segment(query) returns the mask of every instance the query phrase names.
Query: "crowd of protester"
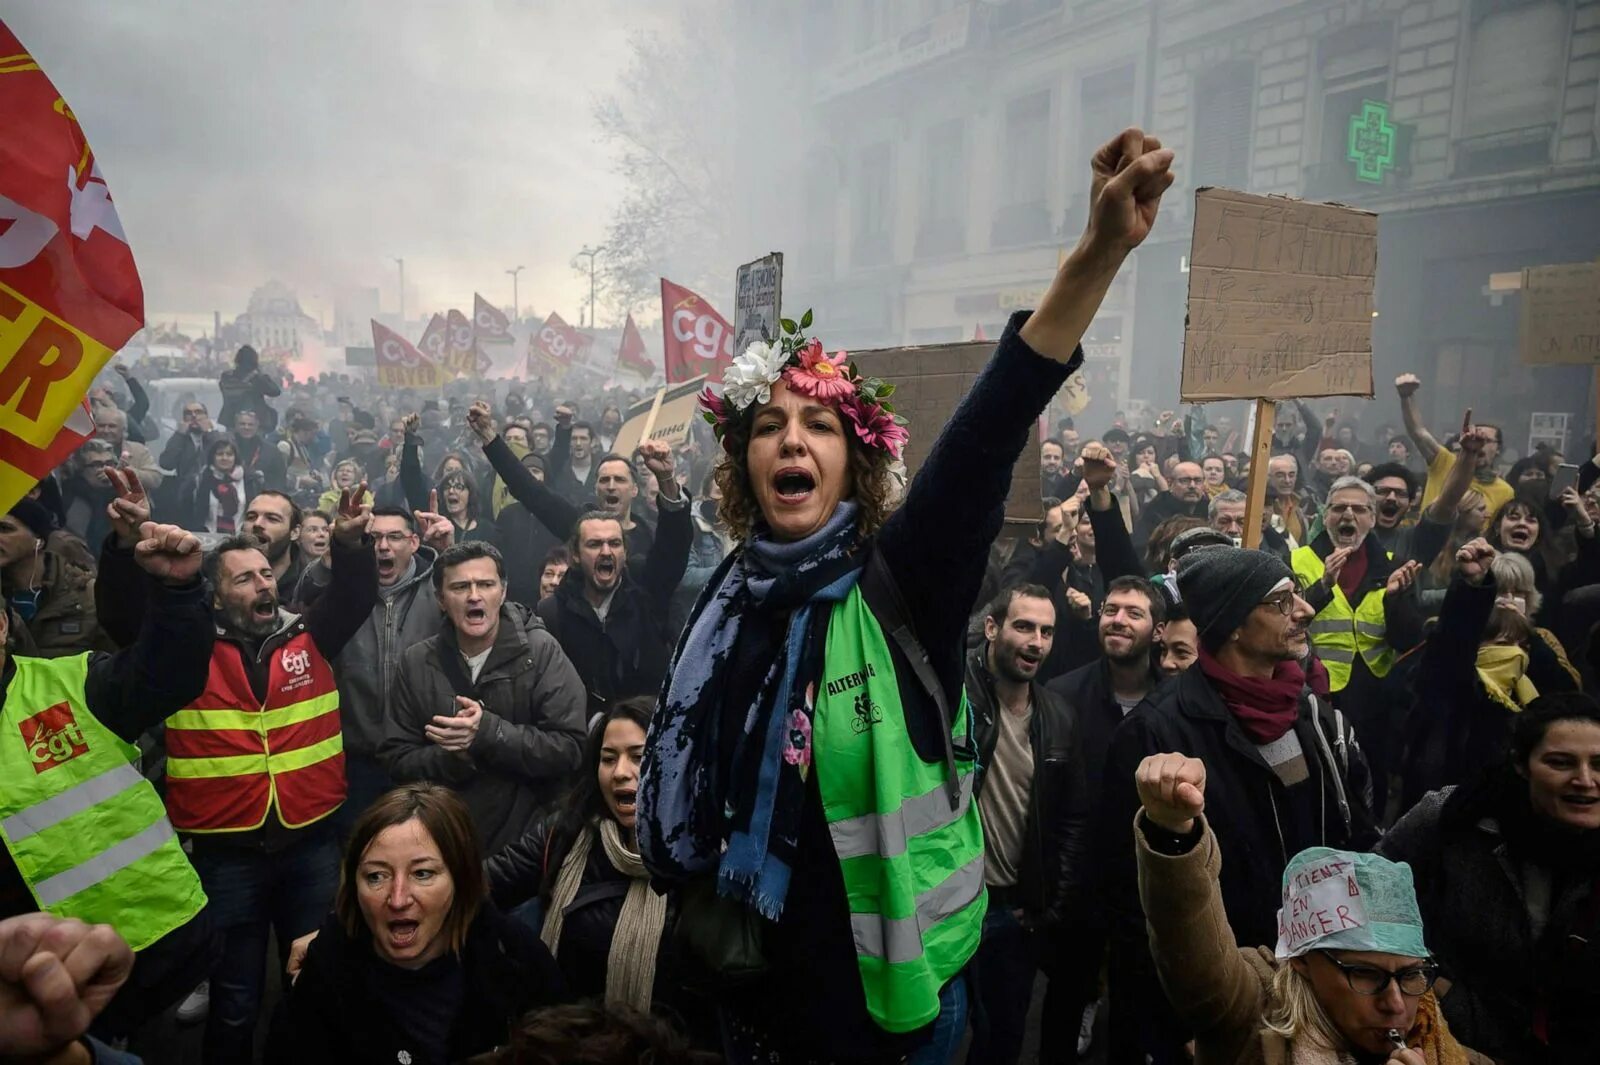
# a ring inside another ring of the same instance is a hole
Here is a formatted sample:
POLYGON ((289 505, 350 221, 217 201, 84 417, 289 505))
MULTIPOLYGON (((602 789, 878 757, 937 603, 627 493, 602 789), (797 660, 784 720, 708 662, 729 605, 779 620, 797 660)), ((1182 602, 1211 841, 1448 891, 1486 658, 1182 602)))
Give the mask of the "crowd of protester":
POLYGON ((1258 549, 1244 547, 1252 440, 1200 407, 1086 437, 1064 418, 1041 441, 1042 520, 1018 537, 999 536, 1010 467, 1081 353, 1076 342, 1123 256, 1143 239, 1170 176, 1171 153, 1133 130, 1097 155, 1091 227, 1034 313, 1020 314, 907 490, 895 480, 891 426, 842 415, 839 368, 806 344, 774 348, 767 390, 723 397, 683 443, 613 450, 632 395, 471 380, 423 396, 333 376, 285 382, 245 347, 219 381, 220 411, 190 393, 154 412, 137 373, 120 367, 90 394, 96 435, 0 520, 7 729, 21 729, 33 764, 0 762, 0 1060, 124 1061, 163 1012, 200 1025, 203 1061, 1016 1062, 1032 1039, 1042 1061, 1334 1063, 1575 1065, 1600 1059, 1600 706, 1588 694, 1600 669, 1600 457, 1577 463, 1544 448, 1510 462, 1502 429, 1465 415, 1447 436, 1423 423, 1416 376, 1395 380, 1403 429, 1337 415, 1327 400, 1284 404, 1270 434, 1258 549))

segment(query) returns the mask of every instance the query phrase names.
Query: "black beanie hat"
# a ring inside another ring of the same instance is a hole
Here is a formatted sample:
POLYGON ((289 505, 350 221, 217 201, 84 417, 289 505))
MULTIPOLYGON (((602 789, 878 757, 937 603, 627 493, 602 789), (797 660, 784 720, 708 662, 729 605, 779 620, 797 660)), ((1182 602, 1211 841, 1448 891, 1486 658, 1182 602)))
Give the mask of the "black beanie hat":
POLYGON ((37 501, 24 497, 11 508, 10 515, 20 521, 40 540, 46 539, 55 528, 55 520, 50 511, 37 501))
POLYGON ((1285 579, 1293 580, 1293 571, 1276 555, 1260 550, 1213 546, 1193 550, 1180 561, 1177 575, 1179 589, 1202 644, 1213 652, 1244 624, 1251 612, 1285 579))

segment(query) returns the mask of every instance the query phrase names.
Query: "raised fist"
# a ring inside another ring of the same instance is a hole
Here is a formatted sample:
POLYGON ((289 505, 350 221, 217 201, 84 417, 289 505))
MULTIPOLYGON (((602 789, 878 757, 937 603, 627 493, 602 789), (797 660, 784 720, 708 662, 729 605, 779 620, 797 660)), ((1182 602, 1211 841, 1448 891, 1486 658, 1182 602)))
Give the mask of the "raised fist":
POLYGON ((1116 461, 1110 450, 1100 443, 1090 442, 1080 450, 1079 461, 1083 481, 1089 486, 1090 492, 1108 487, 1116 475, 1116 461))
POLYGON ((1128 128, 1101 147, 1092 158, 1092 196, 1086 240, 1097 250, 1123 256, 1138 246, 1149 234, 1156 218, 1162 195, 1176 179, 1172 167, 1174 156, 1170 149, 1164 149, 1158 139, 1137 128, 1128 128))
POLYGON ((1093 605, 1090 596, 1075 588, 1068 587, 1065 592, 1070 612, 1077 618, 1084 621, 1089 620, 1093 613, 1093 605))
POLYGON ((200 570, 203 552, 198 538, 176 525, 157 524, 146 520, 140 528, 140 539, 134 548, 136 563, 150 575, 167 584, 180 585, 193 581, 200 570))
POLYGON ((1142 760, 1135 773, 1135 782, 1145 817, 1153 824, 1172 833, 1183 835, 1192 831, 1195 819, 1203 812, 1206 775, 1204 764, 1200 760, 1177 753, 1165 753, 1148 756, 1142 760))
POLYGON ((1458 570, 1469 583, 1480 584, 1488 572, 1490 565, 1498 553, 1484 538, 1480 537, 1466 543, 1456 552, 1456 561, 1458 570))
POLYGON ((1395 385, 1397 392, 1402 399, 1413 396, 1421 387, 1420 379, 1415 374, 1407 373, 1398 376, 1395 381, 1395 385))
POLYGON ((494 418, 487 403, 480 401, 473 403, 467 414, 469 427, 483 444, 488 444, 495 438, 497 431, 494 418))

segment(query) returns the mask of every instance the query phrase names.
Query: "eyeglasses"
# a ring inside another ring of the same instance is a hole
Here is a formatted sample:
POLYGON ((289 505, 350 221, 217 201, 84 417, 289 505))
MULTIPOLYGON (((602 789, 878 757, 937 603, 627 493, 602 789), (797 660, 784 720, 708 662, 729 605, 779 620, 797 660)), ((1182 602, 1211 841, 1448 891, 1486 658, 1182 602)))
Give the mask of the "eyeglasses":
POLYGON ((1371 513, 1372 508, 1365 504, 1330 504, 1327 509, 1331 513, 1337 515, 1348 513, 1358 516, 1365 516, 1371 513))
POLYGON ((1409 493, 1405 488, 1392 486, 1386 487, 1375 487, 1376 494, 1380 497, 1395 497, 1402 498, 1409 497, 1409 493))
POLYGON ((1343 973, 1351 990, 1363 996, 1376 996, 1385 992, 1392 980, 1403 994, 1413 998, 1422 996, 1432 989, 1438 977, 1439 967, 1431 963, 1416 967, 1393 972, 1366 965, 1353 965, 1342 962, 1327 951, 1317 951, 1343 973))
POLYGON ((1287 591, 1271 596, 1261 601, 1257 606, 1270 606, 1286 617, 1294 612, 1296 597, 1293 591, 1287 591))
POLYGON ((413 534, 402 531, 392 531, 390 532, 383 532, 374 534, 374 540, 378 542, 388 543, 394 545, 405 543, 411 538, 413 534))

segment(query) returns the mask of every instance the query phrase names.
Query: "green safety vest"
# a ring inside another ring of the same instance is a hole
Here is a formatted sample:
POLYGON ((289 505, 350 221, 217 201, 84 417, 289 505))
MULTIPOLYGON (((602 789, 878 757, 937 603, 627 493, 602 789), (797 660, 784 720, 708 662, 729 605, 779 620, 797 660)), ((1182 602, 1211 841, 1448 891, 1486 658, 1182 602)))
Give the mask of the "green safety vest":
MULTIPOLYGON (((883 630, 857 587, 832 609, 825 646, 823 677, 816 693, 813 745, 820 797, 843 877, 867 1009, 876 1023, 889 1032, 909 1032, 932 1022, 940 1012, 939 991, 976 953, 987 903, 984 881, 984 846, 977 804, 972 801, 976 756, 957 756, 959 798, 952 801, 944 764, 924 762, 914 750, 906 729, 898 681, 883 630)), ((956 740, 968 733, 970 716, 964 696, 952 730, 956 740)))
POLYGON ((85 691, 89 654, 55 659, 13 658, 17 671, 6 689, 0 713, 0 837, 41 910, 57 916, 111 925, 136 952, 189 921, 206 902, 198 875, 183 852, 156 791, 137 769, 138 750, 102 725, 87 709, 85 691))
MULTIPOLYGON (((1341 588, 1335 583, 1330 601, 1314 618, 1309 628, 1309 634, 1318 656, 1328 671, 1331 692, 1339 692, 1349 684, 1356 656, 1360 656, 1373 676, 1382 679, 1389 673, 1396 661, 1396 654, 1387 642, 1384 602, 1385 589, 1381 585, 1369 591, 1357 605, 1352 605, 1341 588)), ((1302 546, 1293 552, 1290 562, 1298 580, 1304 588, 1320 580, 1326 571, 1324 563, 1311 546, 1302 546)))

